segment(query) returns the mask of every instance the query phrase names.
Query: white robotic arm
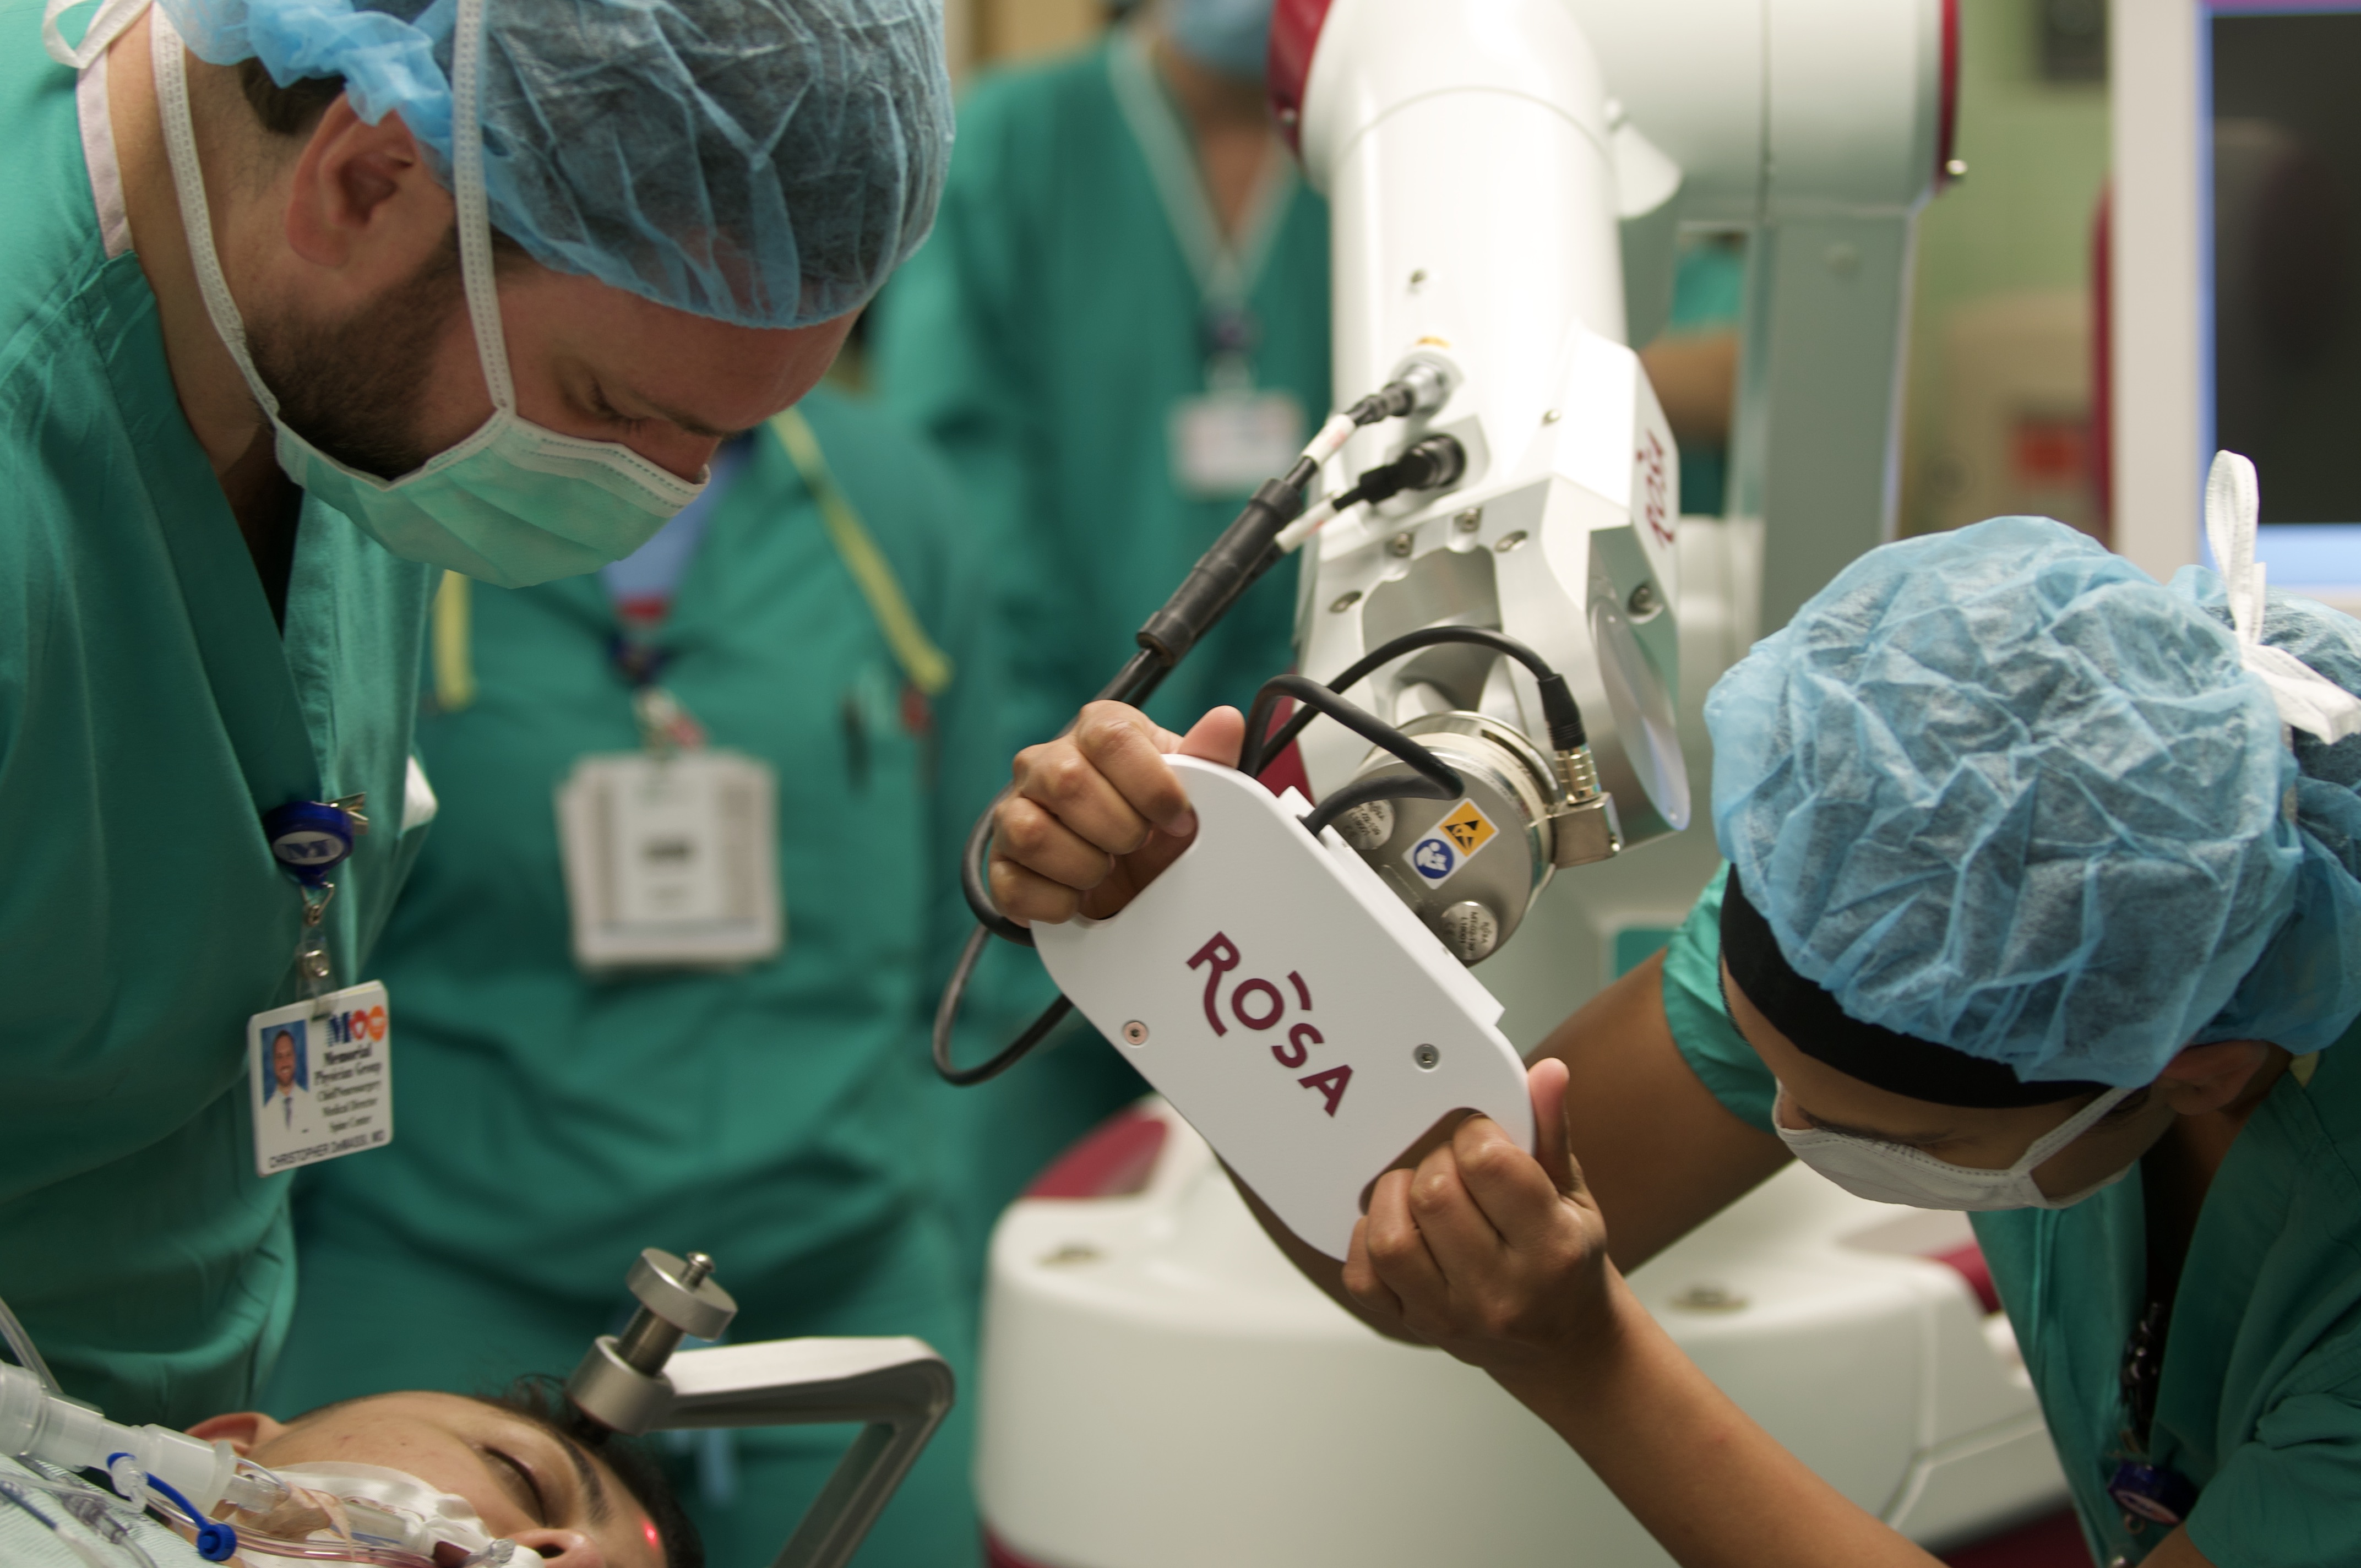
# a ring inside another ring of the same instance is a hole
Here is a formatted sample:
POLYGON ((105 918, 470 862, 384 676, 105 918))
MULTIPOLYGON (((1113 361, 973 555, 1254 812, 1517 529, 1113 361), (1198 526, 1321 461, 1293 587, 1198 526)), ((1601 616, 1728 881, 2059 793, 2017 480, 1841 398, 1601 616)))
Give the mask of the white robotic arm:
MULTIPOLYGON (((1948 0, 1669 0, 1640 9, 1595 0, 1281 0, 1272 31, 1273 99, 1334 221, 1335 385, 1385 389, 1323 431, 1296 473, 1265 489, 1142 638, 1132 673, 1180 657, 1206 620, 1268 564, 1265 542, 1305 547, 1295 696, 1340 718, 1330 686, 1363 711, 1301 731, 1305 773, 1320 803, 1274 798, 1224 769, 1182 770, 1204 827, 1188 852, 1122 915, 1032 933, 1059 986, 1301 1236, 1340 1256, 1367 1182, 1438 1123, 1470 1107, 1529 1134, 1520 1058, 1497 1028, 1500 1004, 1455 966, 1483 961, 1510 938, 1556 869, 1600 861, 1688 824, 1691 784, 1677 729, 1677 448, 1626 334, 1626 256, 1669 278, 1672 235, 1692 205, 1703 222, 1769 229, 1808 217, 1903 225, 1933 181, 1948 0), (1612 38, 1664 138, 1700 169, 1696 181, 1615 98, 1591 27, 1612 38), (1647 65, 1690 55, 1751 86, 1752 119, 1714 85, 1684 97, 1647 65), (1415 480, 1354 502, 1373 471, 1414 465, 1415 480), (1840 102, 1791 102, 1858 74, 1871 82, 1840 102), (1316 462, 1323 502, 1282 528, 1316 462), (1789 46, 1817 41, 1842 63, 1797 63, 1789 46)), ((1891 325, 1869 452, 1891 450, 1891 325)), ((1750 378, 1776 354, 1749 354, 1750 378)))

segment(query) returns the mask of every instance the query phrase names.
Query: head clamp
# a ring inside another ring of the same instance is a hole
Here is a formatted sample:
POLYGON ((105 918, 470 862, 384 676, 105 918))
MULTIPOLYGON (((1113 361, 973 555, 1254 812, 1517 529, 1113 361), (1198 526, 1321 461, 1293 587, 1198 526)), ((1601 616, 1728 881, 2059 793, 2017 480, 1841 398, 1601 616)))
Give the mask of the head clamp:
POLYGON ((713 1260, 700 1253, 690 1253, 686 1259, 653 1247, 643 1250, 631 1269, 626 1285, 642 1305, 620 1335, 598 1335, 568 1381, 564 1391, 577 1412, 576 1430, 586 1442, 597 1443, 614 1432, 636 1436, 650 1431, 670 1408, 674 1388, 664 1372, 665 1363, 686 1335, 709 1341, 719 1338, 737 1313, 736 1302, 711 1277, 713 1260))

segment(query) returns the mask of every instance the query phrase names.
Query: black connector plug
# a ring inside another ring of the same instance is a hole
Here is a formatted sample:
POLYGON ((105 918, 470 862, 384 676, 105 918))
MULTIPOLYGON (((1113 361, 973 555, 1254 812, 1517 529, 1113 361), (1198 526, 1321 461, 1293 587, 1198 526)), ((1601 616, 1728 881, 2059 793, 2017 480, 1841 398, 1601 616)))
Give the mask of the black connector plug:
POLYGON ((1554 673, 1536 677, 1536 685, 1553 750, 1561 752, 1576 751, 1587 745, 1587 731, 1577 705, 1563 675, 1554 673))
POLYGON ((1448 434, 1431 435, 1413 444, 1394 461, 1363 472, 1353 488, 1335 498, 1337 511, 1355 504, 1382 502, 1404 491, 1438 489, 1457 482, 1466 474, 1466 452, 1460 442, 1448 434))

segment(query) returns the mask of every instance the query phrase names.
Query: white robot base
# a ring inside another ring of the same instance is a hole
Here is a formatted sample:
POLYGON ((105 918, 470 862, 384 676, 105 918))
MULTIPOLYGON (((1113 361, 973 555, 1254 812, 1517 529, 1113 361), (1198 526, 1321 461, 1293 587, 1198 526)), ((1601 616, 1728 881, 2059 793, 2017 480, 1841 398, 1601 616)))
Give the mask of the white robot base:
POLYGON ((1036 927, 1037 948, 1057 984, 1293 1232, 1332 1257, 1344 1257, 1368 1184, 1446 1117, 1471 1109, 1492 1118, 1531 1149, 1534 1128, 1521 1057, 1496 1026, 1502 1007, 1332 829, 1315 843, 1298 820, 1311 806, 1292 789, 1278 797, 1238 771, 1191 759, 1173 759, 1200 821, 1195 842, 1125 910, 1113 917, 1036 927))

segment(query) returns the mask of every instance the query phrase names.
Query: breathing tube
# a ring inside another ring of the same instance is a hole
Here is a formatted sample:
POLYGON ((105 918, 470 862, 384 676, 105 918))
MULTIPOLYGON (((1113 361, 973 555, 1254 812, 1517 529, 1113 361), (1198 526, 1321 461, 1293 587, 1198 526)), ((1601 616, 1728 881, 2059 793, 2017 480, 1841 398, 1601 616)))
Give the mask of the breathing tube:
MULTIPOLYGON (((31 1367, 0 1364, 0 1453, 66 1472, 104 1472, 115 1496, 77 1480, 30 1475, 40 1488, 81 1505, 70 1510, 79 1518, 99 1504, 120 1522, 149 1510, 192 1530, 201 1557, 218 1563, 241 1553, 254 1568, 272 1560, 369 1564, 374 1568, 441 1568, 436 1547, 453 1543, 468 1552, 460 1568, 530 1568, 543 1560, 511 1540, 491 1540, 463 1498, 446 1498, 412 1476, 370 1465, 324 1464, 273 1472, 238 1455, 225 1440, 209 1442, 158 1425, 126 1427, 63 1395, 31 1367)), ((38 1365, 27 1341, 17 1352, 38 1365)))

